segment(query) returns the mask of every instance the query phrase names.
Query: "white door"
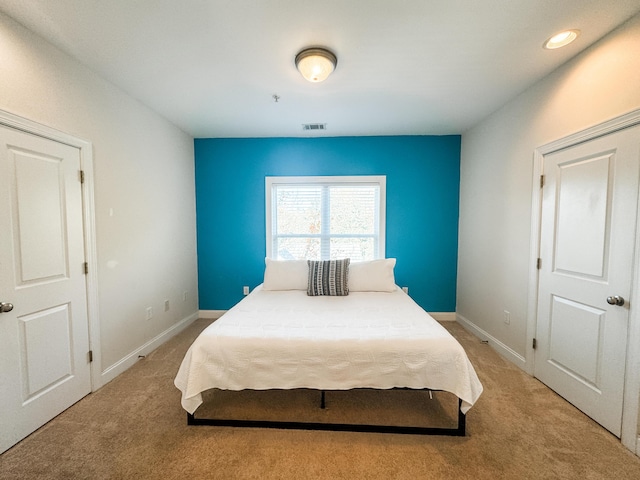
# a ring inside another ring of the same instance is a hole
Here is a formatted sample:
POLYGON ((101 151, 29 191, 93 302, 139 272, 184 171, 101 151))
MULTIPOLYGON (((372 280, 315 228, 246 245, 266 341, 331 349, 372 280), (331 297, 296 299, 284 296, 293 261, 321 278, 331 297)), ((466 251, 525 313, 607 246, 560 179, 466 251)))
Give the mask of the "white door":
POLYGON ((4 451, 57 415, 91 391, 91 384, 88 357, 89 345, 86 288, 84 269, 84 241, 79 149, 6 127, 0 126, 0 295, 0 377, 0 452, 4 451))
POLYGON ((600 137, 544 156, 545 183, 542 194, 542 208, 537 331, 536 335, 535 376, 618 437, 621 433, 623 395, 631 287, 633 269, 640 158, 640 125, 600 137))

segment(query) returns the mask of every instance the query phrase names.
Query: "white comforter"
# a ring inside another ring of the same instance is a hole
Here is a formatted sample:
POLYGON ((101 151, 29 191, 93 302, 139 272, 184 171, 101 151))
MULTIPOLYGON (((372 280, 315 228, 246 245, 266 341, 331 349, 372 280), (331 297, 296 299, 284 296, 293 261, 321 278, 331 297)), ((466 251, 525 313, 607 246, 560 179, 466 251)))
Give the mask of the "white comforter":
POLYGON ((343 297, 308 297, 305 291, 266 291, 258 288, 203 331, 186 353, 174 382, 182 394, 182 407, 192 414, 202 402, 201 392, 213 388, 233 390, 310 388, 325 390, 342 390, 356 388, 388 389, 393 387, 426 388, 451 392, 462 400, 461 409, 465 414, 480 396, 483 388, 462 346, 437 322, 400 289, 392 293, 353 292, 343 297))

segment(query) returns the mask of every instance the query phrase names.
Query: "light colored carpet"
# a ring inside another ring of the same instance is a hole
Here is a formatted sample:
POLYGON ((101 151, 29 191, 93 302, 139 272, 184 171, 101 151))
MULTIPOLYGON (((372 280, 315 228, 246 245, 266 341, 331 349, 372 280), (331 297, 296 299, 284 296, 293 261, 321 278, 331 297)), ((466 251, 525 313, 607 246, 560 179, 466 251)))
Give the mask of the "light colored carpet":
MULTIPOLYGON (((384 434, 188 426, 173 380, 185 351, 208 321, 200 320, 97 392, 85 398, 0 457, 0 479, 406 479, 640 479, 640 459, 621 446, 620 441, 533 378, 499 357, 493 350, 452 322, 444 324, 464 345, 486 390, 467 416, 467 436, 463 438, 384 434)), ((431 401, 425 392, 397 391, 327 392, 327 411, 318 410, 319 392, 302 390, 293 392, 213 392, 208 399, 208 407, 219 413, 246 418, 281 418, 291 420, 373 421, 415 424, 430 422, 455 422, 455 398, 437 393, 431 401)))

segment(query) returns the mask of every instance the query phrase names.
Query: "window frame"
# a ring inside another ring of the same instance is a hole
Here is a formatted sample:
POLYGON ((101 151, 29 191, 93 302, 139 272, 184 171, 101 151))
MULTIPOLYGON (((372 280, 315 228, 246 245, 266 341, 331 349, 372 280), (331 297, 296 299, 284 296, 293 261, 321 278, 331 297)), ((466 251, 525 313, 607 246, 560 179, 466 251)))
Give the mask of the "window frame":
POLYGON ((376 228, 378 235, 377 250, 374 254, 374 259, 384 259, 386 254, 386 175, 361 175, 356 176, 265 176, 265 203, 266 225, 266 257, 273 259, 273 239, 274 224, 273 211, 275 191, 273 187, 279 185, 339 185, 378 185, 379 191, 378 217, 376 228))

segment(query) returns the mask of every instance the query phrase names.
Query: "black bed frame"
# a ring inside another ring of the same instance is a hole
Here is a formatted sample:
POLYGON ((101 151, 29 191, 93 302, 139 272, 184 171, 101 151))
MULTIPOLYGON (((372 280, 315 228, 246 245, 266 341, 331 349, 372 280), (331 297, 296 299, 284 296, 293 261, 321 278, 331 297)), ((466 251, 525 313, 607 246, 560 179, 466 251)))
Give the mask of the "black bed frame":
MULTIPOLYGON (((466 426, 466 415, 460 411, 462 400, 458 398, 458 427, 450 428, 422 427, 382 425, 306 422, 274 421, 224 419, 196 418, 194 414, 187 413, 187 424, 199 426, 219 426, 265 428, 280 429, 335 431, 373 433, 384 433, 426 435, 465 436, 466 426)), ((325 391, 321 390, 320 408, 325 409, 325 391)))

